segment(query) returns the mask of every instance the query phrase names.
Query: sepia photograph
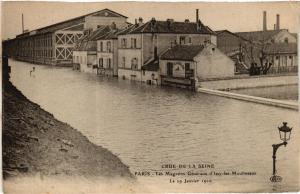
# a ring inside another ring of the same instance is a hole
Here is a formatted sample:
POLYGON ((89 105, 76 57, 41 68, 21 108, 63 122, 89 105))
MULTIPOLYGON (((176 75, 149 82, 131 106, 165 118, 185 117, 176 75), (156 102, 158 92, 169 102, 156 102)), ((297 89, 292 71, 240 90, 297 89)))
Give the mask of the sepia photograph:
POLYGON ((42 194, 49 193, 71 194, 122 193, 250 193, 300 192, 300 144, 298 56, 300 20, 300 2, 146 2, 141 1, 105 2, 1 1, 2 125, 2 189, 4 194, 42 194))

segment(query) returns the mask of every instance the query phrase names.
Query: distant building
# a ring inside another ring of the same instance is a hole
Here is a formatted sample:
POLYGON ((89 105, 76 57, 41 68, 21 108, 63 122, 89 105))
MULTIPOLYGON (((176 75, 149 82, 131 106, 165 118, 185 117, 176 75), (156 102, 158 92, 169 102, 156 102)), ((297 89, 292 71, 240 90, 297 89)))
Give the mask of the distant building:
POLYGON ((123 30, 120 30, 114 27, 112 27, 112 29, 105 35, 97 39, 97 54, 98 74, 101 75, 118 76, 118 40, 117 35, 123 30))
POLYGON ((235 33, 235 34, 244 38, 255 43, 265 43, 263 44, 272 43, 297 43, 297 40, 295 36, 286 29, 278 29, 280 30, 275 30, 257 31, 243 32, 239 32, 235 33))
MULTIPOLYGON (((278 13, 276 16, 276 24, 274 24, 274 29, 270 30, 267 29, 267 14, 264 10, 263 15, 263 29, 260 31, 238 32, 234 34, 237 36, 247 41, 241 41, 241 56, 244 60, 246 65, 249 67, 249 63, 250 64, 256 63, 261 69, 266 69, 265 67, 270 67, 267 73, 278 73, 293 72, 297 72, 297 45, 297 36, 286 29, 280 29, 280 16, 278 13)), ((228 37, 224 38, 224 33, 219 33, 218 40, 218 47, 223 51, 226 46, 225 50, 235 44, 235 48, 238 41, 234 41, 228 37)), ((226 50, 225 53, 228 54, 226 50)))
POLYGON ((218 48, 235 62, 235 72, 238 73, 247 73, 251 63, 254 61, 259 64, 259 49, 253 45, 250 41, 238 35, 227 30, 222 30, 220 31, 216 31, 217 37, 217 46, 218 48))
POLYGON ((24 33, 19 35, 14 39, 5 44, 5 48, 8 52, 8 55, 20 60, 36 63, 59 65, 70 65, 72 62, 72 51, 77 40, 78 40, 91 31, 96 30, 99 26, 110 25, 114 22, 117 28, 123 28, 128 25, 126 21, 127 17, 108 9, 103 9, 95 12, 71 19, 48 26, 24 33))
POLYGON ((141 81, 154 82, 159 79, 158 74, 159 68, 158 63, 159 55, 163 53, 167 49, 173 45, 174 46, 178 44, 183 45, 200 45, 208 42, 216 44, 216 35, 210 28, 202 24, 202 23, 198 18, 198 11, 196 22, 190 22, 187 20, 184 22, 177 22, 170 19, 163 21, 158 21, 153 18, 144 24, 143 25, 141 17, 138 23, 134 25, 135 27, 127 32, 118 36, 118 42, 119 46, 118 59, 119 66, 118 73, 119 77, 132 80, 141 81))
POLYGON ((213 79, 219 79, 226 78, 234 76, 234 61, 232 60, 218 49, 216 45, 210 44, 203 45, 177 45, 171 48, 166 51, 160 56, 160 60, 159 65, 160 69, 161 81, 162 85, 177 85, 187 87, 192 87, 196 84, 198 80, 213 79))
POLYGON ((266 56, 265 62, 270 62, 273 64, 268 72, 273 73, 277 73, 294 72, 298 72, 298 70, 297 43, 288 43, 290 44, 284 43, 276 43, 278 44, 273 44, 267 45, 264 52, 266 56))
POLYGON ((99 67, 97 61, 97 40, 107 35, 111 30, 109 26, 99 26, 98 29, 85 35, 83 38, 78 41, 76 46, 73 51, 73 63, 78 64, 79 64, 79 68, 81 72, 97 73, 99 67))

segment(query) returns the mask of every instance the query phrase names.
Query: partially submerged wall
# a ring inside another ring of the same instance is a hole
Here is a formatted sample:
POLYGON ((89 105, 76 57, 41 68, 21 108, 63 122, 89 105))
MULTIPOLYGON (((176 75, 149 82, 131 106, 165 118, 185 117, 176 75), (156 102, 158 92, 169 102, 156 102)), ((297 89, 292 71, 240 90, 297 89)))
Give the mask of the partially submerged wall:
POLYGON ((298 75, 282 75, 280 76, 259 76, 251 77, 237 78, 214 80, 207 80, 199 81, 199 83, 198 87, 200 88, 204 88, 218 90, 242 89, 245 88, 266 87, 275 86, 294 85, 298 84, 298 75))

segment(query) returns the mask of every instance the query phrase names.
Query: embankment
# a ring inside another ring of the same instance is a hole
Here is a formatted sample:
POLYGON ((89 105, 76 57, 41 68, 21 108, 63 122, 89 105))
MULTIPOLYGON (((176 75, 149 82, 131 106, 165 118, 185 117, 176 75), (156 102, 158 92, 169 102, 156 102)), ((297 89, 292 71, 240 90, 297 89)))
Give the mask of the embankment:
POLYGON ((217 90, 239 89, 249 88, 266 87, 277 86, 294 85, 298 84, 298 75, 296 74, 291 74, 293 75, 287 74, 289 75, 269 75, 251 76, 247 76, 241 77, 237 76, 234 78, 223 79, 219 79, 203 80, 199 81, 199 88, 203 88, 217 90))
POLYGON ((56 176, 61 175, 85 177, 99 177, 135 179, 127 166, 123 164, 119 158, 106 149, 91 143, 88 139, 75 129, 65 123, 59 121, 53 117, 53 115, 40 108, 40 106, 30 101, 8 81, 4 81, 3 86, 3 129, 2 134, 3 148, 3 170, 4 178, 15 177, 19 177, 38 174, 42 176, 56 176))

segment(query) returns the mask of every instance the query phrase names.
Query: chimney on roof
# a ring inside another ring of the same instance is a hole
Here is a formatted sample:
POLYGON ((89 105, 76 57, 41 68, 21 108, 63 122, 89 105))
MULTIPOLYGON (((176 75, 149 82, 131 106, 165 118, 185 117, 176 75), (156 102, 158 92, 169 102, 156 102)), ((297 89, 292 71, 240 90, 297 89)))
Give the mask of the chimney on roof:
POLYGON ((263 31, 267 31, 267 12, 265 11, 263 11, 263 31))
POLYGON ((170 31, 171 28, 171 24, 175 21, 172 19, 167 19, 167 27, 170 31))
POLYGON ((154 29, 156 23, 156 19, 153 17, 150 22, 151 26, 151 30, 153 33, 154 29))
POLYGON ((189 19, 184 19, 186 20, 183 22, 188 23, 190 22, 189 19))
POLYGON ((137 24, 137 19, 135 19, 135 24, 137 24))
POLYGON ((199 9, 196 9, 196 23, 198 23, 199 19, 199 9))
POLYGON ((276 16, 276 30, 280 30, 280 16, 278 13, 276 16))
POLYGON ((115 22, 112 22, 111 27, 111 29, 115 30, 116 29, 116 25, 115 22))
POLYGON ((139 25, 142 25, 143 23, 143 18, 141 17, 139 17, 138 22, 139 25))
POLYGON ((274 24, 274 30, 276 30, 276 24, 274 24))

